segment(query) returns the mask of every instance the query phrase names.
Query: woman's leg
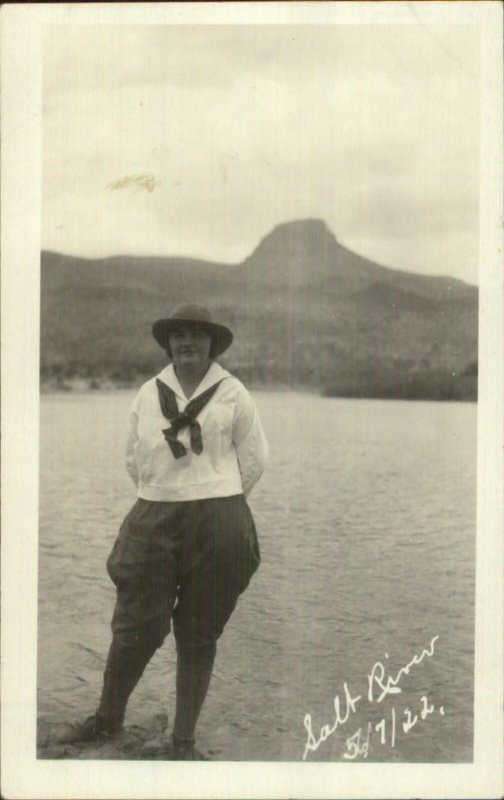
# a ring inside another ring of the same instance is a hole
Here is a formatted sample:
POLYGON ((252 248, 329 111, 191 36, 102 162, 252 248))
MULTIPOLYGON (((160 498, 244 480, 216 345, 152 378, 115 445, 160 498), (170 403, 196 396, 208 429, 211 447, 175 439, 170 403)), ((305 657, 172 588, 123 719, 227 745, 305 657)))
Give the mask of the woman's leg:
POLYGON ((216 644, 204 645, 194 647, 177 642, 176 709, 173 731, 175 739, 183 742, 193 742, 197 723, 210 683, 216 651, 216 644))
POLYGON ((96 713, 81 724, 75 725, 60 737, 62 741, 75 741, 93 738, 103 731, 113 734, 121 729, 128 699, 157 648, 161 646, 170 629, 170 621, 176 594, 177 578, 176 553, 177 547, 170 530, 171 504, 150 503, 139 499, 124 521, 107 563, 108 572, 116 587, 116 603, 111 625, 113 636, 107 659, 100 702, 96 713))
POLYGON ((140 499, 126 519, 107 564, 108 571, 117 589, 116 604, 112 620, 113 639, 109 652, 105 671, 103 689, 98 714, 112 727, 122 723, 128 699, 157 648, 161 646, 170 629, 171 616, 176 595, 177 577, 176 555, 178 547, 172 531, 173 513, 173 504, 148 502, 140 499))
POLYGON ((99 706, 97 712, 99 723, 107 732, 114 733, 120 730, 123 723, 128 700, 158 646, 156 642, 146 646, 125 646, 121 641, 114 637, 109 650, 103 681, 103 686, 99 706))
POLYGON ((175 750, 179 744, 180 758, 193 758, 195 728, 209 687, 216 651, 216 643, 233 611, 240 593, 244 591, 260 560, 255 529, 252 516, 242 496, 195 501, 188 508, 187 526, 181 560, 181 575, 177 604, 174 610, 174 629, 177 646, 176 711, 173 730, 175 750))

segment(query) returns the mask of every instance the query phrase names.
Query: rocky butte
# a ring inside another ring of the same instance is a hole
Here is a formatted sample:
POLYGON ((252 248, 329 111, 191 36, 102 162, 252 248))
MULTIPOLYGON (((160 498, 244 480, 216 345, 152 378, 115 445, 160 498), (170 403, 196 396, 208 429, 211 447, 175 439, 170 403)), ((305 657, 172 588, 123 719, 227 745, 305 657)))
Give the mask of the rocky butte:
POLYGON ((305 219, 277 225, 241 264, 231 265, 179 257, 148 258, 121 256, 99 260, 87 260, 43 251, 41 259, 41 378, 44 386, 64 388, 79 379, 92 386, 138 383, 162 367, 163 355, 150 335, 151 322, 181 300, 194 299, 209 306, 237 332, 235 343, 222 362, 252 385, 278 385, 307 388, 333 396, 476 400, 477 388, 478 289, 453 278, 427 276, 386 268, 345 248, 321 219, 305 219))

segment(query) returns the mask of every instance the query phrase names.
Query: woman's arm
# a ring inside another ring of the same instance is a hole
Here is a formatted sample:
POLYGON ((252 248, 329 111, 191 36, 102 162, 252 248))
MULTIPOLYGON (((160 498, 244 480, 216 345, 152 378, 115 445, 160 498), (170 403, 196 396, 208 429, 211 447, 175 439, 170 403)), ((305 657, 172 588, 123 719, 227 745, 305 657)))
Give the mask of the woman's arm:
POLYGON ((268 443, 254 402, 247 391, 243 390, 240 394, 235 410, 233 425, 233 440, 237 453, 242 481, 243 492, 246 498, 263 473, 269 450, 268 443))
POLYGON ((138 427, 137 398, 130 410, 128 424, 128 434, 126 446, 126 468, 130 476, 136 487, 138 487, 139 477, 135 454, 135 446, 138 439, 138 427))

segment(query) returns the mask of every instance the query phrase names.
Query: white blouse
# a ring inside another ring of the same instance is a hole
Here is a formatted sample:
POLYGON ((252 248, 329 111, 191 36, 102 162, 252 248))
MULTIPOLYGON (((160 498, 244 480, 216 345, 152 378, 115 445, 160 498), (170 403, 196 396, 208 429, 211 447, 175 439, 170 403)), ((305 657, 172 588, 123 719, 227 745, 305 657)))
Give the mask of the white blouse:
POLYGON ((243 493, 247 497, 262 473, 268 456, 268 444, 254 402, 242 383, 216 362, 212 362, 207 372, 191 398, 186 398, 171 364, 142 386, 130 410, 126 463, 128 471, 138 489, 138 497, 152 501, 179 501, 230 496, 243 493), (182 412, 191 400, 222 380, 214 394, 197 416, 202 432, 203 452, 198 455, 192 452, 190 445, 190 432, 188 427, 179 431, 177 438, 187 448, 187 454, 176 460, 163 434, 163 429, 170 427, 170 422, 162 415, 156 382, 157 378, 171 388, 176 396, 178 411, 182 412))

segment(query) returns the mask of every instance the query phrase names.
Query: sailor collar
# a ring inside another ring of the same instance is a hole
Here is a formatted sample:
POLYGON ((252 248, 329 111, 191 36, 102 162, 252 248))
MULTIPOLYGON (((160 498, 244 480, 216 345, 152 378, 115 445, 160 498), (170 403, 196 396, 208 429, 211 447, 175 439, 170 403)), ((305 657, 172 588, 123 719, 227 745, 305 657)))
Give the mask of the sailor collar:
POLYGON ((186 397, 175 372, 173 364, 170 364, 161 371, 156 377, 172 389, 179 399, 186 404, 223 379, 230 376, 230 372, 222 368, 217 362, 212 361, 208 369, 200 383, 195 389, 190 399, 186 397))

